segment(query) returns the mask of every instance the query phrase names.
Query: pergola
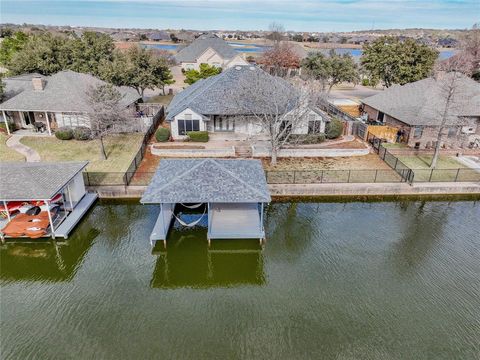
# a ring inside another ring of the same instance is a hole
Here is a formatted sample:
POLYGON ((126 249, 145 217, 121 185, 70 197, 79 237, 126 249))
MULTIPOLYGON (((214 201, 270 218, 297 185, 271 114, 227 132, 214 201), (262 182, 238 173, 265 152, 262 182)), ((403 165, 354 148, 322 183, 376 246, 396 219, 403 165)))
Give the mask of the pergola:
POLYGON ((163 159, 141 200, 142 204, 157 204, 160 208, 160 212, 152 233, 150 239, 152 246, 158 241, 163 241, 165 248, 168 232, 173 218, 181 222, 175 215, 175 204, 180 204, 195 208, 201 204, 206 204, 206 210, 204 214, 208 219, 208 226, 207 239, 210 245, 211 239, 258 239, 262 242, 265 238, 265 233, 263 225, 263 205, 271 201, 262 165, 259 160, 234 159, 163 159))

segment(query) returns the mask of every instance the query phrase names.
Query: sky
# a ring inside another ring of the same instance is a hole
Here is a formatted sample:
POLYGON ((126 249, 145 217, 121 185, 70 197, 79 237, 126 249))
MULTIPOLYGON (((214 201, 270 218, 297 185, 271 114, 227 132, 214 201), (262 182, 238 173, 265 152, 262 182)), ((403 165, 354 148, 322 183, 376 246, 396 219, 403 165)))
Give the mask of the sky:
POLYGON ((123 28, 195 29, 200 30, 218 29, 243 30, 267 30, 269 24, 275 21, 282 24, 287 30, 304 31, 345 31, 379 29, 406 28, 464 29, 480 21, 480 0, 287 0, 118 0, 0 0, 0 23, 6 23, 110 27, 123 28))

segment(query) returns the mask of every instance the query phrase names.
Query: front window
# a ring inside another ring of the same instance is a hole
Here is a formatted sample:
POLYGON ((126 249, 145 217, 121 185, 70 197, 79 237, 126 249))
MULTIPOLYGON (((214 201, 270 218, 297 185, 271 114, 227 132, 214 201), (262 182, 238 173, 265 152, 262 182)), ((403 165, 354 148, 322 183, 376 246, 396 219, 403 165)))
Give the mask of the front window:
POLYGON ((414 133, 413 135, 414 139, 418 139, 422 137, 423 132, 423 128, 419 127, 415 127, 417 128, 414 128, 414 133))
POLYGON ((308 124, 308 134, 317 134, 321 133, 321 121, 315 120, 313 121, 309 121, 308 124))
POLYGON ((187 135, 187 132, 192 131, 197 131, 201 130, 199 125, 200 121, 198 120, 178 120, 178 131, 179 135, 187 135))

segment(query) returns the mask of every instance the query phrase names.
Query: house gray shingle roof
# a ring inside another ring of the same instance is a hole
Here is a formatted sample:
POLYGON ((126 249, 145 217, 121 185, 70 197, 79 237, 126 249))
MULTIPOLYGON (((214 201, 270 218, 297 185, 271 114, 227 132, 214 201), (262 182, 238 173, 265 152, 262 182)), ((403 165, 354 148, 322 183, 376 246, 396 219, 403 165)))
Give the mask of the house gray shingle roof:
MULTIPOLYGON (((79 73, 67 70, 68 71, 62 71, 47 77, 43 77, 45 84, 43 90, 34 90, 31 84, 17 95, 0 104, 0 110, 11 110, 65 112, 88 112, 91 107, 89 104, 87 92, 92 87, 106 84, 105 82, 89 74, 79 73)), ((125 107, 133 103, 140 98, 137 92, 133 88, 123 87, 117 87, 118 91, 124 96, 120 102, 125 107)))
POLYGON ((5 84, 5 91, 4 89, 5 100, 9 99, 17 95, 27 89, 32 88, 32 78, 37 77, 44 79, 45 77, 37 73, 31 73, 29 74, 25 74, 6 78, 2 79, 5 84))
MULTIPOLYGON (((444 89, 452 74, 448 74, 438 81, 428 78, 401 86, 396 85, 380 93, 362 100, 363 103, 409 125, 418 126, 441 125, 442 112, 445 105, 444 89)), ((480 84, 469 78, 461 76, 458 81, 458 88, 455 93, 451 113, 447 121, 447 125, 463 125, 462 116, 480 116, 480 84)))
POLYGON ((247 203, 270 202, 271 200, 261 162, 257 160, 215 159, 162 159, 154 176, 141 199, 141 203, 204 203, 208 202, 217 203, 247 203))
POLYGON ((29 163, 0 163, 0 200, 41 200, 50 199, 55 195, 78 173, 86 167, 89 162, 67 162, 49 163, 41 162, 29 163))
POLYGON ((202 115, 241 115, 251 114, 250 108, 255 98, 256 104, 267 103, 269 98, 281 87, 287 92, 295 92, 295 88, 289 83, 283 79, 270 75, 259 68, 252 65, 239 65, 227 69, 218 75, 201 80, 188 87, 176 95, 172 100, 167 110, 167 120, 172 120, 174 116, 188 108, 202 115), (259 94, 263 94, 265 101, 258 101, 259 94), (248 94, 252 94, 252 98, 248 99, 248 94), (252 87, 250 92, 247 87, 252 87))
POLYGON ((207 35, 202 35, 196 39, 189 45, 180 50, 175 56, 175 59, 179 62, 195 62, 209 47, 216 51, 219 55, 225 59, 233 59, 239 53, 225 41, 212 34, 205 34, 207 35))

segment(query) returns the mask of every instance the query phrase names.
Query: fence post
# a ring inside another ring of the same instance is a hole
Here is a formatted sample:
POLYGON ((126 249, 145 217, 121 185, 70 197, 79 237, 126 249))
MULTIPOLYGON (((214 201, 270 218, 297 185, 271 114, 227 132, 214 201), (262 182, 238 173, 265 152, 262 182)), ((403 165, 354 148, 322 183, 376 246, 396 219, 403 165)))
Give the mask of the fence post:
POLYGON ((375 173, 374 183, 376 183, 377 179, 378 169, 377 170, 376 168, 375 173))
POLYGON ((294 170, 293 173, 293 184, 296 184, 296 170, 294 170))
POLYGON ((398 162, 398 157, 396 157, 396 160, 394 168, 396 170, 398 162))
POLYGON ((458 177, 460 170, 460 168, 458 168, 457 171, 454 182, 457 182, 458 177))
POLYGON ((320 184, 321 183, 323 183, 323 180, 324 170, 321 170, 320 184))
POLYGON ((128 186, 127 173, 125 172, 123 178, 125 187, 126 186, 128 186))
POLYGON ((431 169, 430 177, 429 178, 429 182, 431 182, 432 177, 434 169, 431 169))
POLYGON ((347 182, 348 184, 350 182, 351 170, 349 170, 347 182))
POLYGON ((87 179, 88 186, 92 186, 90 185, 90 181, 89 177, 88 172, 85 172, 87 179))

